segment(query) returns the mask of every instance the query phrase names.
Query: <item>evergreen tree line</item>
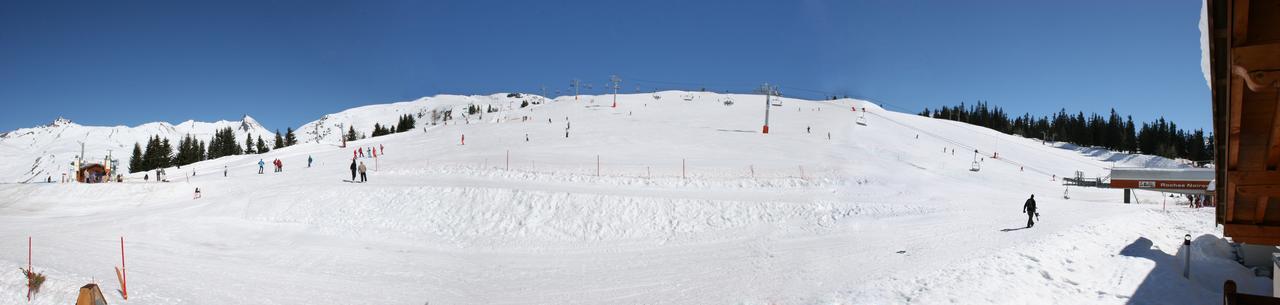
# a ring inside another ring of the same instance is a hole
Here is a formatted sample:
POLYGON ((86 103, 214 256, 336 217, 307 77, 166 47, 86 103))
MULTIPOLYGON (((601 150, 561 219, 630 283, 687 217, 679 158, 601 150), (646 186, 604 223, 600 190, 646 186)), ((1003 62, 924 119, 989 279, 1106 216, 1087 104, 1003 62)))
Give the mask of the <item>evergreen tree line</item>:
POLYGON ((933 110, 926 108, 918 114, 922 116, 957 121, 990 128, 1007 134, 1052 141, 1061 141, 1088 147, 1100 147, 1116 151, 1157 155, 1169 158, 1181 158, 1197 161, 1213 160, 1213 134, 1207 135, 1202 129, 1184 130, 1162 117, 1152 122, 1144 122, 1137 127, 1130 116, 1122 116, 1113 109, 1105 116, 1094 113, 1087 116, 1082 112, 1071 114, 1064 109, 1050 116, 1033 117, 1028 113, 1012 118, 998 106, 993 107, 984 101, 980 101, 975 105, 967 106, 963 103, 950 107, 946 106, 933 110))
MULTIPOLYGON (((202 161, 226 156, 269 152, 272 148, 268 147, 260 135, 255 141, 253 135, 247 134, 242 148, 235 137, 234 130, 228 126, 217 131, 207 143, 188 134, 179 141, 176 153, 168 140, 155 136, 149 139, 144 149, 140 143, 136 143, 129 161, 130 172, 139 172, 174 166, 180 166, 202 161)), ((286 133, 282 136, 277 129, 275 136, 275 143, 273 147, 277 149, 297 144, 297 139, 292 128, 288 128, 286 133)))
MULTIPOLYGON (((412 115, 406 114, 401 116, 395 126, 383 125, 375 123, 371 136, 375 137, 406 131, 415 128, 416 121, 412 115)), ((354 140, 349 137, 354 134, 354 129, 348 131, 349 139, 347 140, 354 140)))

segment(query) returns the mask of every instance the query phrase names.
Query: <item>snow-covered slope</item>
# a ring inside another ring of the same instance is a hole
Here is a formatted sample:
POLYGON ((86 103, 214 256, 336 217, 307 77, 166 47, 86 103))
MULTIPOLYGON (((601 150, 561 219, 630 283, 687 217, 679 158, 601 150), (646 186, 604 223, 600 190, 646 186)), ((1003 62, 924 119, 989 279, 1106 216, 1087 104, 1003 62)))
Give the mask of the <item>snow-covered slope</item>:
POLYGON ((73 169, 71 163, 81 152, 83 142, 86 162, 101 163, 109 156, 118 161, 119 170, 127 172, 129 158, 135 143, 145 146, 148 139, 154 136, 169 139, 174 146, 187 134, 208 142, 219 128, 231 127, 239 139, 244 139, 246 135, 261 136, 268 143, 274 143, 274 132, 265 128, 247 114, 239 121, 198 122, 189 120, 176 125, 164 122, 148 123, 133 127, 121 126, 108 127, 82 126, 64 118, 59 118, 52 123, 44 126, 20 129, 0 134, 0 155, 6 156, 4 162, 0 162, 0 182, 43 182, 50 177, 55 181, 59 180, 62 173, 70 173, 73 169))
MULTIPOLYGON (((509 112, 520 107, 524 101, 531 105, 545 102, 546 98, 534 95, 501 93, 485 96, 440 95, 411 101, 358 107, 332 114, 325 115, 319 119, 305 124, 297 129, 300 133, 299 141, 305 143, 309 142, 320 143, 338 143, 349 128, 353 128, 359 134, 370 134, 375 124, 389 125, 394 126, 401 115, 408 114, 414 115, 420 126, 434 121, 443 122, 444 113, 451 111, 454 118, 460 121, 483 121, 488 112, 482 111, 473 115, 467 115, 467 107, 472 106, 509 112)), ((495 115, 489 115, 490 119, 498 117, 495 115)))
MULTIPOLYGON (((892 112, 863 100, 809 101, 785 98, 770 110, 770 134, 761 134, 765 105, 763 96, 672 91, 618 96, 616 109, 611 96, 559 97, 521 108, 521 99, 496 96, 439 96, 408 102, 350 109, 299 128, 304 143, 263 154, 225 157, 170 170, 171 183, 144 182, 133 174, 125 184, 0 184, 0 246, 0 271, 26 263, 25 237, 33 236, 36 269, 51 276, 32 304, 71 303, 75 287, 96 279, 106 287, 117 287, 110 267, 119 263, 119 236, 129 245, 129 304, 296 304, 312 302, 352 304, 881 304, 922 303, 1039 304, 1202 303, 1214 301, 1222 279, 1235 279, 1247 293, 1269 294, 1267 283, 1228 259, 1230 250, 1218 243, 1209 210, 1191 210, 1158 193, 1138 192, 1138 204, 1123 205, 1120 190, 1072 188, 1067 199, 1059 178, 1080 171, 1101 177, 1117 158, 1145 164, 1165 164, 1157 159, 1062 147, 966 124, 892 112), (338 123, 366 133, 373 123, 392 124, 403 113, 426 115, 412 131, 338 144, 338 123), (1196 263, 1214 268, 1187 282, 1170 269, 1180 252, 1175 247, 1186 232, 1202 238, 1196 263), (368 183, 350 183, 349 165, 360 148, 378 148, 378 158, 356 158, 370 169, 368 183), (1043 221, 1027 230, 1020 209, 1029 195, 1036 195, 1043 221), (464 118, 461 114, 471 104, 498 106, 501 111, 464 118), (257 174, 259 160, 283 160, 284 172, 257 174), (432 111, 454 110, 453 120, 429 124, 432 111), (1172 202, 1165 213, 1158 203, 1172 202)), ((0 304, 25 302, 18 272, 0 273, 0 304)), ((108 301, 122 302, 112 288, 108 301)))

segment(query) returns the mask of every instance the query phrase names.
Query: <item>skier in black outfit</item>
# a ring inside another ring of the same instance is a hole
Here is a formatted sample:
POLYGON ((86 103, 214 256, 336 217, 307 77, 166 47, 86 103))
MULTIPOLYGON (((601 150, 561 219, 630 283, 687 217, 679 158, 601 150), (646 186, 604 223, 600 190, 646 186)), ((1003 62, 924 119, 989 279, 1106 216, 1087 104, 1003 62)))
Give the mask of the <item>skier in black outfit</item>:
POLYGON ((1036 212, 1036 203, 1034 199, 1034 195, 1030 195, 1032 196, 1024 203, 1024 208, 1023 212, 1027 213, 1028 217, 1027 228, 1033 227, 1034 223, 1034 219, 1036 212))
POLYGON ((352 182, 354 182, 356 178, 357 172, 357 166, 355 158, 353 158, 350 168, 352 177, 352 182))

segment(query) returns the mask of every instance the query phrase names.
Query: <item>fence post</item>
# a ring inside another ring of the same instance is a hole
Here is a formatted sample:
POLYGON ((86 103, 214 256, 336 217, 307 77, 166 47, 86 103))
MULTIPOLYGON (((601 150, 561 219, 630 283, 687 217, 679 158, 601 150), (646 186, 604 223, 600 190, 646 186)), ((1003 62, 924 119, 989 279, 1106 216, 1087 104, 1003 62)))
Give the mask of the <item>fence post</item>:
POLYGON ((805 176, 802 164, 799 166, 798 166, 800 174, 800 179, 804 179, 805 177, 805 176))
POLYGON ((751 178, 754 178, 755 176, 754 170, 754 166, 753 164, 749 166, 751 175, 751 178))
POLYGON ((686 159, 682 158, 682 179, 687 179, 687 172, 686 159))
POLYGON ((600 176, 600 157, 598 154, 596 160, 597 167, 596 176, 600 176))
POLYGON ((506 151, 506 159, 505 170, 508 170, 509 172, 509 168, 510 154, 509 149, 507 150, 506 151))

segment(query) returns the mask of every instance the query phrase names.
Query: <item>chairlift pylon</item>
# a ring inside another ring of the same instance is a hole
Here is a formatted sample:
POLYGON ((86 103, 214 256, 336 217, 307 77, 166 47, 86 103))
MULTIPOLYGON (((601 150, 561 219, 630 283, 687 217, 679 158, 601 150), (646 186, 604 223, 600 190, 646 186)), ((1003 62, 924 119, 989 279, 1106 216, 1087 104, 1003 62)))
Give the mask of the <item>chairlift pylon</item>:
POLYGON ((978 150, 975 149, 974 156, 974 160, 972 161, 970 171, 976 172, 980 171, 980 164, 978 160, 978 150))

